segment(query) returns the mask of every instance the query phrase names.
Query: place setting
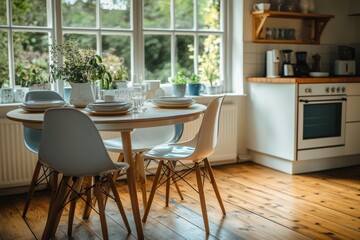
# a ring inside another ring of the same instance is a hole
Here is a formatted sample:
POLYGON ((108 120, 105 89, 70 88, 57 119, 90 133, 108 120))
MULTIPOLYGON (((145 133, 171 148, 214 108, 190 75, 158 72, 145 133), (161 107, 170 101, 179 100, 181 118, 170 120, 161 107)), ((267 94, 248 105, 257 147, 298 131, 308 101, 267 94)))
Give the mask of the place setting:
POLYGON ((43 112, 47 109, 52 108, 59 108, 68 106, 68 104, 66 101, 58 100, 34 100, 30 100, 32 101, 27 101, 19 105, 20 108, 28 112, 43 112))
POLYGON ((90 114, 93 115, 100 115, 104 116, 109 115, 121 115, 126 114, 132 111, 132 104, 127 102, 117 102, 113 101, 115 102, 95 102, 88 104, 86 108, 84 110, 90 114))
POLYGON ((167 96, 165 97, 159 97, 151 100, 152 103, 156 106, 164 108, 185 108, 189 107, 195 103, 196 102, 193 98, 185 97, 173 97, 167 96))

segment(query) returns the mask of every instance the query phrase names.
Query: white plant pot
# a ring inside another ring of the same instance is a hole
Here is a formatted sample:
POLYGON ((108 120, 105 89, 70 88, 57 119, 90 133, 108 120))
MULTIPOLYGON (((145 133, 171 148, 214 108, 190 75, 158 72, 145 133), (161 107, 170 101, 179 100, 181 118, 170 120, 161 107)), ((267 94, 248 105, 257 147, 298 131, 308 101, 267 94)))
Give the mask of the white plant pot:
POLYGON ((13 88, 0 88, 0 103, 13 103, 14 101, 14 92, 13 88))
POLYGON ((74 105, 76 107, 85 107, 90 103, 94 102, 95 100, 94 89, 93 84, 89 82, 87 83, 77 83, 69 82, 71 87, 70 102, 70 104, 74 105))

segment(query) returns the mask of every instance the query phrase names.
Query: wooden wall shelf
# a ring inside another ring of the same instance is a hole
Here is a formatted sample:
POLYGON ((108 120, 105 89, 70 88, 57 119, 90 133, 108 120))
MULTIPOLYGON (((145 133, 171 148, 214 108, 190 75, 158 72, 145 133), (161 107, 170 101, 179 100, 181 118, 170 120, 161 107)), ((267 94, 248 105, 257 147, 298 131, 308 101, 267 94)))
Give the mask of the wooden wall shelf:
POLYGON ((334 15, 318 14, 311 13, 307 14, 294 12, 268 11, 252 11, 253 21, 253 42, 262 43, 279 43, 302 44, 320 44, 320 38, 329 20, 334 17, 334 15), (297 19, 302 21, 306 21, 306 26, 308 26, 311 34, 310 34, 308 39, 295 39, 297 40, 289 39, 268 39, 260 36, 263 30, 266 22, 270 18, 276 18, 297 19))

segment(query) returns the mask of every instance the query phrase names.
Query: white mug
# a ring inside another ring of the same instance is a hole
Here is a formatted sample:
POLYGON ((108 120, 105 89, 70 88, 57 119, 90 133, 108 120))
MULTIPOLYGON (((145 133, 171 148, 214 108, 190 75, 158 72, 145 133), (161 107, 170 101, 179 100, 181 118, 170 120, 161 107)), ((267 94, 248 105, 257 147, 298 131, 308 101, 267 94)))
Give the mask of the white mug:
POLYGON ((269 10, 270 8, 270 3, 257 3, 259 4, 254 4, 253 6, 253 10, 258 11, 269 10))

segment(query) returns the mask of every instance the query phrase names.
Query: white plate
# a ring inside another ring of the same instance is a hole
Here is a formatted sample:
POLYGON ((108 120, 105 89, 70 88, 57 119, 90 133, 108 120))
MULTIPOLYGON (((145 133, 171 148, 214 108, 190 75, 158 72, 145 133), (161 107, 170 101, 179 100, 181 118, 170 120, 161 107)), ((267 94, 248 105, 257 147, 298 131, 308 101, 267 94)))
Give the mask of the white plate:
POLYGON ((190 102, 180 103, 182 102, 178 103, 174 104, 175 103, 163 102, 157 102, 153 100, 152 103, 155 105, 159 107, 168 108, 185 108, 190 106, 195 103, 195 100, 193 100, 190 102))
POLYGON ((59 100, 49 101, 37 101, 33 100, 35 101, 27 101, 23 103, 23 107, 24 106, 29 109, 32 108, 32 109, 41 108, 39 109, 54 107, 61 107, 66 105, 66 102, 64 101, 59 100))
POLYGON ((308 74, 312 77, 325 77, 329 76, 329 72, 311 72, 308 74))
POLYGON ((95 109, 102 108, 116 108, 125 106, 129 103, 125 102, 96 102, 88 104, 94 108, 94 109, 97 108, 95 109))
POLYGON ((68 104, 66 104, 62 106, 51 106, 43 107, 31 108, 30 106, 30 108, 24 105, 25 104, 20 104, 19 107, 24 110, 28 112, 43 112, 48 109, 51 108, 60 108, 68 106, 68 104))
POLYGON ((192 102, 193 100, 192 98, 182 97, 160 97, 153 100, 157 102, 176 103, 185 103, 192 102))
POLYGON ((103 112, 99 111, 95 111, 91 109, 87 108, 83 109, 90 114, 93 115, 103 116, 120 115, 124 115, 129 113, 132 109, 133 108, 125 109, 127 110, 115 111, 107 111, 103 112))
POLYGON ((94 107, 94 105, 93 104, 89 104, 88 103, 87 108, 93 111, 100 112, 111 112, 124 111, 129 109, 133 106, 132 105, 131 103, 125 103, 127 104, 117 106, 113 106, 99 107, 100 106, 94 107))

